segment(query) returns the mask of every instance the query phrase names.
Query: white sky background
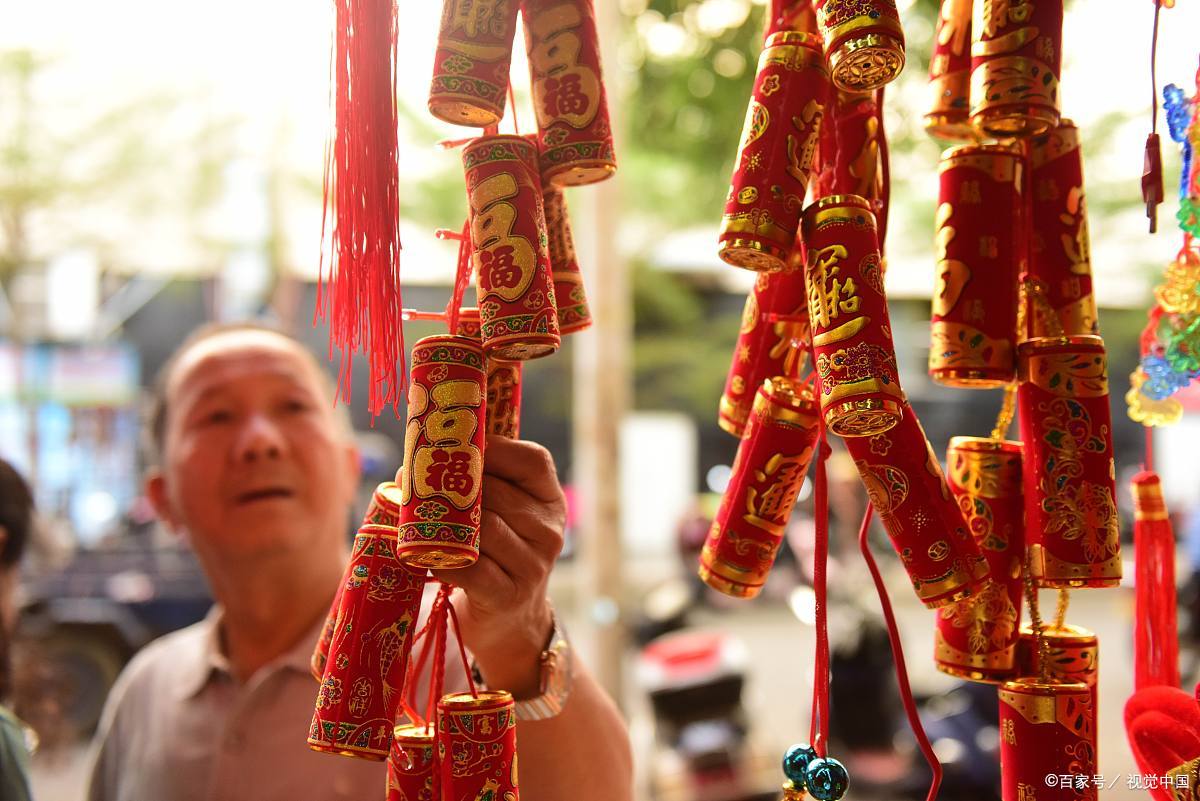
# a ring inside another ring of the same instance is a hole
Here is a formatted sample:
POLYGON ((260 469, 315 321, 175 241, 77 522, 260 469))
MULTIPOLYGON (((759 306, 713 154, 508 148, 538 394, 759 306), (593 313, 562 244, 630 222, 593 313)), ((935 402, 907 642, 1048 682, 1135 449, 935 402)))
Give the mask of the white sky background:
MULTIPOLYGON (((29 48, 55 58, 35 94, 48 102, 52 121, 66 131, 116 105, 165 89, 196 98, 195 117, 184 111, 162 119, 161 136, 196 125, 199 117, 229 115, 239 118, 236 137, 247 164, 281 163, 318 181, 328 121, 328 65, 333 5, 320 0, 211 0, 201 5, 125 0, 8 3, 0 15, 0 49, 29 48)), ((1124 128, 1111 152, 1085 151, 1087 176, 1122 177, 1136 194, 1149 115, 1149 48, 1152 7, 1150 0, 1075 0, 1065 23, 1065 66, 1061 89, 1065 114, 1085 126, 1114 108, 1145 112, 1138 123, 1124 128)), ((1093 257, 1099 280, 1100 295, 1144 291, 1144 282, 1123 283, 1132 262, 1166 262, 1179 244, 1172 234, 1147 240, 1140 215, 1102 221, 1092 212, 1093 257)), ((400 0, 400 97, 411 108, 423 113, 441 4, 432 0, 400 0)), ((1176 81, 1192 92, 1200 27, 1200 0, 1180 0, 1176 8, 1163 11, 1159 56, 1159 82, 1176 81)), ((140 270, 205 270, 179 242, 187 240, 188 223, 163 217, 160 225, 141 223, 122 257, 140 270)), ((893 262, 888 280, 919 293, 934 275, 927 267, 933 239, 909 235, 892 238, 893 262)), ((196 222, 203 233, 227 237, 243 231, 252 239, 262 215, 254 192, 234 192, 211 219, 196 222)), ((453 246, 433 242, 430 233, 405 224, 402 230, 406 251, 406 275, 451 274, 453 246)), ((287 210, 292 261, 302 268, 315 268, 320 205, 303 200, 287 210)), ((402 185, 427 170, 457 160, 457 153, 439 151, 432 142, 404 142, 401 153, 402 185)), ((120 231, 128 222, 115 207, 109 217, 98 212, 92 225, 120 231)), ((1167 186, 1167 202, 1160 213, 1162 230, 1173 231, 1173 187, 1167 186)), ((527 87, 522 45, 514 54, 514 83, 527 87)), ((1178 162, 1177 151, 1160 122, 1166 163, 1178 162)), ((925 94, 897 91, 891 101, 925 104, 925 94)), ((446 138, 469 136, 472 130, 443 125, 446 138)), ((935 197, 936 170, 929 164, 930 203, 935 197)), ((697 0, 716 11, 725 0, 697 0)), ((522 114, 523 131, 532 124, 532 113, 522 114)), ((446 227, 457 228, 461 221, 447 220, 446 227)))

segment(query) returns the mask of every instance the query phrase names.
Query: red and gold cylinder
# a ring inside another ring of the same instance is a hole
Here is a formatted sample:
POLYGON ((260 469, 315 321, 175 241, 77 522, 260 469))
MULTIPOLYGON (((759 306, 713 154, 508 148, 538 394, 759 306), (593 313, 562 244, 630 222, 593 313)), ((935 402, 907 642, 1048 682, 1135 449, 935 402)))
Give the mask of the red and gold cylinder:
MULTIPOLYGON (((396 529, 398 524, 400 503, 400 491, 398 485, 393 482, 383 482, 376 487, 361 525, 377 525, 396 529)), ((351 578, 351 572, 354 566, 352 562, 347 566, 342 582, 337 589, 320 636, 310 661, 310 671, 319 682, 323 677, 328 658, 329 648, 332 641, 341 604, 343 587, 351 578)))
POLYGON ((816 15, 812 0, 785 0, 785 2, 769 4, 768 8, 779 11, 773 17, 769 10, 766 22, 765 38, 776 33, 791 31, 819 35, 817 28, 816 15))
POLYGON ((892 81, 901 71, 905 62, 904 36, 894 0, 814 0, 818 28, 822 35, 833 82, 844 90, 861 92, 872 91, 892 81))
POLYGON ((722 429, 740 438, 748 421, 757 391, 766 379, 798 380, 807 360, 807 348, 809 332, 803 270, 759 274, 745 304, 737 341, 719 407, 718 423, 722 429))
POLYGON ((1022 484, 1022 450, 1019 442, 960 436, 951 439, 947 452, 947 478, 970 533, 987 561, 992 582, 979 594, 939 609, 935 639, 935 663, 941 672, 976 681, 999 682, 1017 676, 1016 650, 1021 610, 1024 543, 1022 484))
POLYGON ((826 116, 822 130, 820 155, 821 171, 817 181, 818 195, 856 195, 868 200, 873 213, 879 215, 883 210, 883 191, 880 164, 881 139, 883 134, 879 106, 873 93, 853 93, 835 90, 833 108, 826 116))
MULTIPOLYGON (((486 358, 485 434, 503 436, 513 439, 519 438, 521 403, 522 362, 510 361, 486 358)), ((461 309, 456 334, 478 340, 480 336, 480 321, 478 308, 469 307, 461 309)))
POLYGON ((1068 337, 1029 339, 1018 346, 1019 377, 1018 402, 1021 434, 1027 458, 1024 479, 1027 543, 1032 575, 1041 587, 1110 587, 1119 584, 1122 570, 1115 491, 1115 475, 1106 356, 1102 338, 1085 335, 1068 337))
MULTIPOLYGON (((1071 624, 1056 625, 1044 622, 1042 630, 1047 647, 1046 664, 1050 676, 1062 681, 1083 683, 1090 689, 1093 710, 1098 710, 1097 701, 1098 665, 1099 661, 1098 638, 1094 632, 1084 627, 1071 624)), ((1036 675, 1040 673, 1040 662, 1037 649, 1037 639, 1031 626, 1026 624, 1021 626, 1016 659, 1017 669, 1021 675, 1036 675)))
POLYGON ((971 32, 972 0, 941 0, 940 9, 930 63, 929 83, 931 98, 930 109, 924 119, 926 131, 933 136, 947 140, 972 141, 977 137, 969 121, 970 106, 971 32))
POLYGON ((564 191, 543 186, 544 211, 548 238, 548 247, 560 334, 565 335, 588 327, 593 323, 574 246, 564 191))
POLYGON ((755 597, 763 586, 784 536, 785 528, 815 450, 820 427, 817 407, 811 390, 805 386, 797 388, 790 382, 766 380, 758 390, 750 418, 746 426, 722 501, 702 550, 698 574, 707 585, 727 595, 746 598, 755 597))
POLYGON ((438 702, 437 717, 437 769, 442 799, 494 799, 498 801, 519 798, 517 770, 516 723, 513 698, 507 691, 481 691, 478 695, 460 693, 443 696, 438 702))
POLYGON ((939 202, 936 214, 937 278, 933 297, 929 373, 936 382, 949 386, 985 388, 1004 386, 1014 380, 1016 367, 1014 350, 1017 337, 1018 278, 1022 268, 1021 227, 1025 162, 1019 150, 1002 145, 966 145, 948 150, 941 160, 939 202))
POLYGON ((973 36, 970 87, 971 109, 970 122, 978 131, 996 138, 1033 136, 1057 125, 1060 114, 1059 84, 1063 17, 1063 0, 976 0, 971 28, 973 36))
POLYGON ((402 502, 399 523, 399 557, 404 563, 416 567, 454 568, 472 565, 478 558, 485 429, 486 367, 479 341, 456 335, 436 335, 423 338, 413 346, 405 439, 404 466, 400 474, 402 502))
POLYGON ((551 264, 547 247, 547 234, 535 146, 524 137, 512 135, 492 135, 477 138, 463 150, 473 251, 472 261, 477 273, 482 343, 489 358, 524 360, 550 355, 560 347, 560 336, 551 264))
POLYGON ((409 725, 395 726, 387 764, 387 801, 437 801, 433 796, 433 780, 435 749, 435 732, 432 727, 409 725))
POLYGON ((1056 320, 1049 320, 1035 309, 1029 321, 1033 336, 1099 334, 1098 316, 1093 287, 1081 151, 1078 130, 1071 120, 1062 120, 1058 126, 1044 134, 1024 141, 1031 175, 1032 240, 1028 269, 1030 277, 1041 284, 1041 294, 1054 311, 1056 320))
POLYGON ((517 0, 499 0, 482 3, 471 0, 443 0, 443 9, 434 62, 434 71, 427 108, 434 117, 453 124, 481 127, 497 124, 504 116, 513 42, 516 29, 518 6, 517 0))
POLYGON ((906 571, 919 599, 929 608, 939 608, 963 599, 979 595, 989 583, 989 566, 969 530, 959 503, 953 494, 915 413, 906 404, 899 424, 890 430, 872 436, 848 438, 845 443, 865 486, 868 495, 906 571))
POLYGON ((1042 682, 1032 676, 1004 683, 999 690, 1001 793, 1003 801, 1096 801, 1099 792, 1092 778, 1097 774, 1096 749, 1096 715, 1087 686, 1081 683, 1056 681, 1042 682), (1083 787, 1076 787, 1074 777, 1084 778, 1083 787), (1070 777, 1071 781, 1062 781, 1059 777, 1070 777))
POLYGON ((592 0, 521 0, 533 98, 541 148, 541 178, 549 186, 560 187, 590 184, 610 177, 616 169, 612 132, 602 74, 595 13, 592 0))
POLYGON ((408 569, 398 558, 396 529, 390 525, 368 524, 360 528, 353 545, 347 579, 341 590, 341 603, 315 705, 307 744, 313 749, 381 761, 388 755, 396 712, 405 689, 405 678, 414 628, 419 612, 425 574, 408 569))
POLYGON ((735 162, 719 236, 719 256, 731 265, 762 271, 786 270, 794 243, 817 147, 829 88, 829 73, 816 36, 791 30, 770 35, 763 48, 735 162))
POLYGON ((897 365, 883 283, 883 270, 874 218, 868 201, 856 195, 836 195, 823 198, 805 209, 802 224, 807 259, 806 280, 810 327, 821 409, 826 428, 844 438, 866 436, 885 431, 899 422, 905 397, 899 385, 897 365))

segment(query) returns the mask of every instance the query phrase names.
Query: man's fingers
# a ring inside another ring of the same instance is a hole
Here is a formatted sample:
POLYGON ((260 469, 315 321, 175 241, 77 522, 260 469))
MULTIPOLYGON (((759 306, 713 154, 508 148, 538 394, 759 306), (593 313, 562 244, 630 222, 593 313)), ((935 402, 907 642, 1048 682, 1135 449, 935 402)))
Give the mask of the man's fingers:
POLYGON ((485 608, 494 608, 502 606, 505 600, 514 597, 518 590, 516 580, 511 576, 491 557, 482 553, 477 562, 466 568, 431 570, 432 575, 438 580, 461 588, 473 602, 485 608))
POLYGON ((498 477, 518 486, 540 501, 549 502, 561 499, 562 492, 558 482, 552 457, 545 448, 534 442, 510 439, 502 436, 489 436, 486 443, 484 466, 485 474, 498 477))
POLYGON ((539 501, 520 487, 496 476, 488 476, 485 480, 482 505, 484 513, 492 512, 509 527, 516 535, 555 558, 561 552, 563 544, 562 528, 565 516, 565 507, 560 503, 539 501))

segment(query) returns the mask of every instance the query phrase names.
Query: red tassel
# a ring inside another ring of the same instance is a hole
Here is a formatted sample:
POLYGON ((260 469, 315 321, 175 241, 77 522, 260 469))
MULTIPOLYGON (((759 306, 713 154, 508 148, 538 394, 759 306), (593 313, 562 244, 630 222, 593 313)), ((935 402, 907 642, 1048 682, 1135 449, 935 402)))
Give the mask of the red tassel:
POLYGON ((1158 476, 1153 471, 1142 471, 1131 480, 1135 509, 1135 524, 1134 528, 1136 585, 1135 644, 1135 688, 1139 690, 1156 685, 1179 687, 1178 650, 1174 557, 1175 543, 1158 476))
POLYGON ((403 389, 401 359, 403 352, 400 283, 399 188, 397 149, 396 62, 397 20, 395 0, 336 0, 336 39, 333 68, 335 124, 326 153, 324 188, 325 215, 334 214, 328 278, 322 265, 316 308, 317 317, 330 319, 330 352, 340 351, 338 396, 351 401, 351 355, 361 350, 368 356, 370 371, 369 411, 376 417, 387 403, 396 403, 403 389))

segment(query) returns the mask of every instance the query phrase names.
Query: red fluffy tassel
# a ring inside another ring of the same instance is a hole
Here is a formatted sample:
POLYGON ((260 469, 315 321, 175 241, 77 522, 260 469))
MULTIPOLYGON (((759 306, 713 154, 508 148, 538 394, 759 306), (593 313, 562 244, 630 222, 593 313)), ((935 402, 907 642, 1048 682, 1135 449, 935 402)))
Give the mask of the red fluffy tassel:
POLYGON ((1135 650, 1135 689, 1160 685, 1177 688, 1179 683, 1174 554, 1175 546, 1174 537, 1163 498, 1160 480, 1155 472, 1143 471, 1131 479, 1135 508, 1135 526, 1134 530, 1136 583, 1135 650))
POLYGON ((361 350, 368 356, 370 372, 369 411, 376 417, 387 403, 396 403, 402 390, 401 358, 403 351, 400 284, 399 187, 397 148, 396 68, 397 20, 395 0, 336 0, 336 38, 333 67, 335 125, 327 148, 324 182, 325 215, 334 214, 328 277, 323 258, 315 313, 330 320, 330 351, 341 351, 337 394, 350 402, 352 354, 361 350))

